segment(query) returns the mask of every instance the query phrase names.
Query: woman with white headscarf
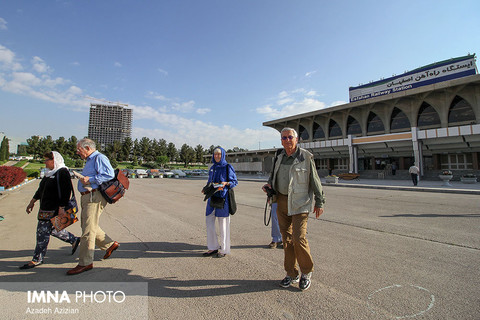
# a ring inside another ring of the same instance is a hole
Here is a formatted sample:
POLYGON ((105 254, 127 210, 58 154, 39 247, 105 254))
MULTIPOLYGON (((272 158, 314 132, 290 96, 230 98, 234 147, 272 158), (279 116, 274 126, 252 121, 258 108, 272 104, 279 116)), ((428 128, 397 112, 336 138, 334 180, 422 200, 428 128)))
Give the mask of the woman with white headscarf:
POLYGON ((51 234, 59 239, 72 245, 72 255, 74 254, 80 242, 80 238, 65 230, 57 231, 49 219, 59 214, 59 208, 67 205, 72 192, 74 192, 69 171, 65 165, 63 157, 56 151, 44 153, 45 163, 47 170, 45 176, 40 183, 39 187, 26 209, 27 215, 31 212, 36 201, 40 199, 40 206, 38 214, 37 237, 37 243, 32 260, 26 264, 20 267, 20 269, 31 269, 43 263, 51 234))

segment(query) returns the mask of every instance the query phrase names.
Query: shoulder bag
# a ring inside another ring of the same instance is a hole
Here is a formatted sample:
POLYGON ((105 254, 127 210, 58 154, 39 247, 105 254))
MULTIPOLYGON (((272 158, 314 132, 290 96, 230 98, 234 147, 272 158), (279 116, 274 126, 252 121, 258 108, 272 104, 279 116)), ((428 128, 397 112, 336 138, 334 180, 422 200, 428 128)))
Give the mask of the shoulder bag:
MULTIPOLYGON (((233 189, 232 187, 231 189, 229 185, 228 191, 229 207, 229 211, 230 215, 234 215, 235 214, 237 210, 237 206, 235 198, 235 194, 233 189)), ((227 164, 227 182, 229 182, 229 164, 227 164)))
MULTIPOLYGON (((64 210, 58 210, 58 215, 50 219, 54 228, 58 231, 62 230, 72 224, 78 221, 78 218, 76 214, 78 211, 78 206, 76 200, 72 182, 71 181, 72 187, 71 197, 67 204, 64 208, 64 210)), ((58 173, 57 176, 57 184, 59 199, 61 199, 61 191, 60 187, 58 173)))
POLYGON ((99 190, 108 203, 112 204, 116 202, 123 197, 126 191, 129 187, 129 180, 119 169, 115 169, 114 178, 99 185, 99 190))

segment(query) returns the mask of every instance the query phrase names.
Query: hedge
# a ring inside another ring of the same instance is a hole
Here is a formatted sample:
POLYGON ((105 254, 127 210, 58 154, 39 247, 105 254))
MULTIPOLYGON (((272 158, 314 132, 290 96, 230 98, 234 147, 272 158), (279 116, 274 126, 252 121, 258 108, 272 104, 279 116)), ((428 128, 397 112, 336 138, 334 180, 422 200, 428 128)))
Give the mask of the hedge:
POLYGON ((6 189, 13 187, 23 182, 27 176, 26 172, 21 168, 17 167, 5 166, 0 166, 0 186, 2 186, 6 189))

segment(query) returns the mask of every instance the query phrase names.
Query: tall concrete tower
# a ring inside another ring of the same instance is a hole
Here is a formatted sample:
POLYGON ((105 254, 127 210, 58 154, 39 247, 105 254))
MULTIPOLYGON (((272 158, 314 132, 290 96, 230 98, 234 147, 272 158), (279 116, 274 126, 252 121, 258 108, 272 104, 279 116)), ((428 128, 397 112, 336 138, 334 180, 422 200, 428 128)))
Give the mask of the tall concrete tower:
POLYGON ((116 141, 124 142, 124 138, 131 137, 132 115, 132 110, 120 105, 94 104, 90 104, 90 109, 88 133, 88 137, 98 142, 102 149, 116 141))

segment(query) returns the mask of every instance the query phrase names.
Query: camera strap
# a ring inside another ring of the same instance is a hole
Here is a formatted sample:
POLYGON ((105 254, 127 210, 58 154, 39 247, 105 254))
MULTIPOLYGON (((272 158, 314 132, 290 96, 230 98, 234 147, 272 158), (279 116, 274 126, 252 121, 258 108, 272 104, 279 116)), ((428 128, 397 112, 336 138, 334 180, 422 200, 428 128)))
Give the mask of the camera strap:
POLYGON ((264 225, 267 226, 268 226, 271 220, 272 208, 271 204, 269 203, 269 199, 268 197, 265 205, 264 214, 264 225), (268 221, 267 219, 267 215, 268 207, 270 207, 269 213, 268 216, 268 221))

